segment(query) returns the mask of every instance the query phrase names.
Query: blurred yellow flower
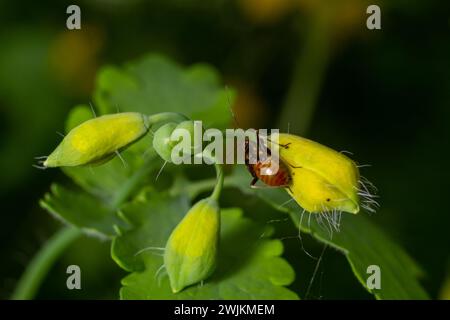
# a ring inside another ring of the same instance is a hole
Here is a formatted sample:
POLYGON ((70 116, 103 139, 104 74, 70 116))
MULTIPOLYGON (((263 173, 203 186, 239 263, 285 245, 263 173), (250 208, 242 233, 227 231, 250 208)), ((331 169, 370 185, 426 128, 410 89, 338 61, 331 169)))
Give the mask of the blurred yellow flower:
POLYGON ((258 23, 265 24, 274 22, 278 20, 288 13, 294 6, 296 0, 239 0, 238 3, 241 9, 246 16, 252 21, 258 23))
POLYGON ((49 52, 49 62, 53 73, 59 82, 65 86, 64 89, 73 94, 88 94, 93 90, 95 77, 98 67, 98 57, 104 44, 104 33, 100 27, 95 25, 86 25, 80 30, 75 31, 71 30, 67 30, 60 33, 56 36, 49 52))

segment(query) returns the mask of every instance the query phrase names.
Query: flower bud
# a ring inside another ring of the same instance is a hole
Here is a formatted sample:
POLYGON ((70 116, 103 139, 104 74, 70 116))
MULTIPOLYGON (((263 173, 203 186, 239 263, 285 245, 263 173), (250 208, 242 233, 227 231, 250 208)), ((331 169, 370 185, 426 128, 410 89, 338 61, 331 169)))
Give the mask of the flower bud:
POLYGON ((220 229, 220 209, 217 202, 211 198, 201 200, 193 206, 173 231, 166 245, 164 260, 165 267, 169 276, 171 288, 174 293, 178 292, 188 286, 204 280, 211 275, 215 268, 217 256, 217 251, 220 229))
POLYGON ((160 127, 155 133, 153 140, 153 146, 155 150, 165 161, 177 163, 177 159, 186 159, 202 151, 202 129, 201 122, 186 120, 188 121, 183 121, 177 124, 172 122, 166 124, 160 127), (200 137, 200 141, 195 141, 195 130, 200 137))
POLYGON ((101 116, 87 121, 74 128, 65 136, 63 140, 44 162, 45 167, 77 166, 102 163, 112 158, 116 152, 121 150, 139 139, 147 133, 149 128, 148 120, 146 116, 140 113, 128 112, 101 116))
POLYGON ((153 147, 160 157, 166 161, 171 162, 171 156, 172 150, 176 143, 176 142, 171 140, 171 135, 173 131, 177 126, 177 124, 173 122, 169 122, 160 127, 155 133, 153 139, 153 147))
MULTIPOLYGON (((191 150, 194 150, 195 145, 195 141, 194 137, 195 133, 195 125, 196 127, 195 121, 188 120, 182 122, 178 124, 175 130, 185 130, 188 135, 190 136, 190 140, 191 144, 190 146, 191 150)), ((182 135, 177 135, 179 136, 178 143, 181 139, 181 136, 184 136, 182 135)), ((202 129, 200 125, 200 134, 202 133, 202 129)), ((201 150, 201 145, 198 147, 200 147, 198 151, 199 153, 201 150)))
POLYGON ((298 136, 287 134, 277 134, 270 137, 274 142, 278 138, 279 148, 279 158, 286 163, 290 169, 291 181, 288 191, 301 207, 310 212, 318 212, 338 210, 356 214, 360 210, 358 191, 359 170, 353 161, 341 153, 313 141, 298 136))

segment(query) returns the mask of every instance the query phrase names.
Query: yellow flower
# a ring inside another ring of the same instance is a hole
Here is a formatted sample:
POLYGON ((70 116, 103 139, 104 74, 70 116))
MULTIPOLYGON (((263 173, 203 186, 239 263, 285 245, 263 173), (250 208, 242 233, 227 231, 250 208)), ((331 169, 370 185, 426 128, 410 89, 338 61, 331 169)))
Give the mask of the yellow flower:
POLYGON ((87 121, 72 129, 58 146, 43 163, 44 167, 78 166, 92 164, 100 164, 114 157, 115 153, 125 148, 132 143, 136 141, 146 134, 149 128, 148 119, 145 115, 139 113, 129 112, 102 116, 87 121))
POLYGON ((212 274, 216 265, 216 259, 220 228, 220 210, 216 200, 208 198, 200 201, 193 206, 182 220, 173 231, 167 243, 164 256, 164 264, 169 276, 172 291, 175 293, 190 285, 197 283, 204 280, 212 274))
POLYGON ((355 163, 350 159, 341 153, 313 141, 298 136, 287 134, 275 134, 271 136, 271 141, 277 141, 280 160, 287 164, 291 175, 291 181, 288 192, 302 208, 310 212, 342 211, 355 214, 359 212, 360 208, 360 201, 358 193, 359 171, 355 163))

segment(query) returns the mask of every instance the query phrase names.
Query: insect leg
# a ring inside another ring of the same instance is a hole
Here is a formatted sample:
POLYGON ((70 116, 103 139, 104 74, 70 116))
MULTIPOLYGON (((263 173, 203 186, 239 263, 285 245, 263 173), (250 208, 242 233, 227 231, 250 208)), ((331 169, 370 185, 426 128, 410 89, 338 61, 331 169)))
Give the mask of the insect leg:
POLYGON ((257 188, 256 184, 259 179, 256 177, 254 177, 251 182, 250 185, 251 188, 257 188))
MULTIPOLYGON (((286 188, 289 186, 287 185, 271 186, 266 185, 258 186, 260 185, 251 184, 251 188, 254 189, 273 189, 286 188)), ((252 182, 253 184, 253 181, 252 182)))

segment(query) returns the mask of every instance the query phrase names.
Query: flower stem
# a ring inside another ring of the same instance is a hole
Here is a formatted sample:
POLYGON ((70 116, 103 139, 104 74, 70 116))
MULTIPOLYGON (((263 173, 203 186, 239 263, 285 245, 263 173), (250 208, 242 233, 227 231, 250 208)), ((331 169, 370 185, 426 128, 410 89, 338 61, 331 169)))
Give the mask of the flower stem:
POLYGON ((149 125, 150 127, 157 123, 161 122, 165 122, 172 121, 179 122, 187 120, 189 120, 189 118, 184 115, 180 113, 170 112, 162 112, 164 113, 160 113, 148 116, 149 125))
POLYGON ((40 285, 54 263, 65 249, 74 241, 80 237, 82 233, 80 229, 72 227, 65 227, 59 231, 49 239, 28 265, 24 273, 20 279, 12 295, 11 299, 16 300, 20 300, 33 299, 40 285))
POLYGON ((215 165, 216 175, 216 181, 214 187, 214 189, 210 197, 217 201, 219 200, 220 196, 224 183, 224 178, 223 169, 222 165, 218 163, 217 159, 211 154, 212 153, 205 150, 204 151, 200 153, 195 155, 194 157, 199 157, 204 159, 208 159, 210 163, 215 165))
MULTIPOLYGON (((33 299, 40 285, 55 262, 68 246, 82 235, 82 231, 74 227, 65 227, 59 231, 49 239, 31 261, 19 281, 12 295, 11 299, 18 300, 33 299)), ((137 171, 133 175, 116 194, 112 203, 112 207, 116 209, 129 198, 130 194, 135 191, 137 186, 148 174, 152 168, 148 161, 137 171)), ((179 122, 189 119, 180 113, 164 112, 148 116, 149 128, 157 123, 162 122, 174 121, 179 122)), ((216 193, 220 193, 220 189, 216 193)))
MULTIPOLYGON (((17 300, 33 299, 40 285, 49 271, 51 267, 68 246, 83 234, 80 228, 69 227, 65 227, 58 232, 46 242, 27 267, 20 279, 11 298, 17 300)), ((151 160, 147 160, 117 192, 113 200, 111 205, 113 209, 119 208, 130 196, 141 182, 153 168, 150 164, 151 160)), ((148 158, 153 160, 153 157, 148 158)))
POLYGON ((224 183, 224 177, 222 165, 216 163, 215 166, 217 177, 216 185, 215 186, 213 191, 211 195, 211 198, 215 199, 217 201, 219 200, 220 196, 224 183))
POLYGON ((118 209, 123 203, 127 201, 130 196, 140 185, 143 179, 145 179, 152 170, 155 167, 151 165, 151 162, 154 161, 154 157, 149 154, 148 158, 142 166, 137 170, 133 174, 118 190, 113 199, 111 206, 114 209, 118 209))

